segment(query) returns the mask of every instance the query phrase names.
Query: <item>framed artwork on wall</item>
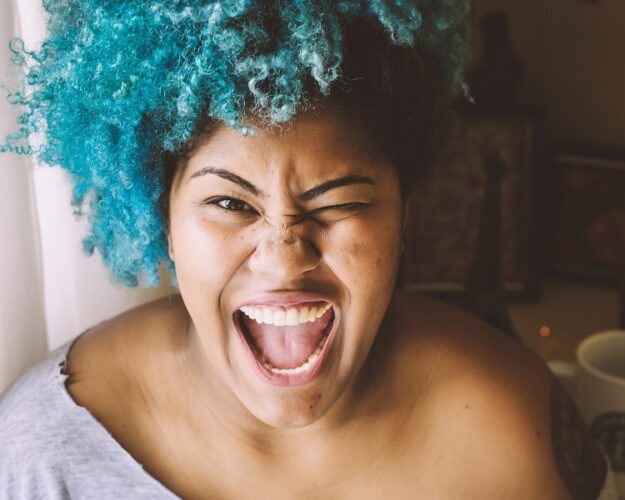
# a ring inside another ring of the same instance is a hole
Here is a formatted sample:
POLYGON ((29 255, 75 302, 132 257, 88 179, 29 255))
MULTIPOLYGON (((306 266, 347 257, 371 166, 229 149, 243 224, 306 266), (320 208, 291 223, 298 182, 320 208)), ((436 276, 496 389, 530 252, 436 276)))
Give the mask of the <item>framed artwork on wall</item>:
POLYGON ((586 146, 578 146, 558 149, 553 155, 554 197, 553 266, 555 270, 574 275, 618 281, 625 262, 625 150, 617 148, 586 146))
POLYGON ((531 292, 533 281, 530 253, 532 234, 532 206, 536 143, 536 117, 529 113, 507 114, 460 116, 454 123, 447 148, 423 180, 409 201, 405 248, 400 279, 404 288, 414 291, 453 296, 463 293, 475 258, 486 182, 484 163, 488 156, 497 150, 505 165, 499 187, 501 191, 501 273, 503 288, 510 296, 523 296, 531 292))

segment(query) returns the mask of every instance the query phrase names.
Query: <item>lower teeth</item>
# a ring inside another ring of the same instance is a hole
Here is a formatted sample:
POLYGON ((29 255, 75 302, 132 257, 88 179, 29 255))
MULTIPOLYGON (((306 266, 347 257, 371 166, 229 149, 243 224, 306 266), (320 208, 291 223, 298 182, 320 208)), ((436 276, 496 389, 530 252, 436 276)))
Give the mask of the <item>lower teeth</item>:
POLYGON ((302 365, 294 368, 279 368, 273 367, 261 354, 261 359, 265 368, 274 374, 289 375, 295 375, 307 372, 314 364, 317 360, 328 336, 324 336, 315 350, 302 365))

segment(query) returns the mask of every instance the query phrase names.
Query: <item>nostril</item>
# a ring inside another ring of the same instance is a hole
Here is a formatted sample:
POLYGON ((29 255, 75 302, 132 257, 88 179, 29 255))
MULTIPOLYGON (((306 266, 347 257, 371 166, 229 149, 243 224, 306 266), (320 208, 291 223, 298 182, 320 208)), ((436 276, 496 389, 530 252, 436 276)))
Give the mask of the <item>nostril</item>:
POLYGON ((251 271, 258 274, 280 276, 280 279, 289 279, 298 277, 312 270, 318 266, 321 254, 316 245, 310 240, 291 235, 286 239, 276 237, 261 241, 250 256, 248 264, 251 271))

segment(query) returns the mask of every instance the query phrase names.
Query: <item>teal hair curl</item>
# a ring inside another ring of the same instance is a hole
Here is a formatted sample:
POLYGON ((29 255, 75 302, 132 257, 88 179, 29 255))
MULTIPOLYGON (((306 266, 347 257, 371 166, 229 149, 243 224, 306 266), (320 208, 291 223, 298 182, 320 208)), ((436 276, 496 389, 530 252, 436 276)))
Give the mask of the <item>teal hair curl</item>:
POLYGON ((159 205, 164 191, 163 152, 178 152, 195 136, 198 122, 207 117, 248 132, 240 123, 249 115, 270 126, 286 123, 317 100, 330 94, 342 75, 344 26, 357 17, 380 26, 395 45, 406 46, 419 45, 435 56, 451 87, 462 87, 461 69, 467 7, 465 0, 230 0, 218 1, 196 0, 43 0, 49 31, 43 44, 31 52, 17 38, 9 45, 14 63, 24 68, 23 86, 8 97, 20 110, 17 132, 7 138, 0 150, 33 155, 43 164, 63 166, 74 180, 73 203, 80 213, 86 206, 91 229, 83 242, 87 254, 97 249, 116 278, 127 285, 157 285, 160 263, 173 267, 167 252, 166 227, 159 205))

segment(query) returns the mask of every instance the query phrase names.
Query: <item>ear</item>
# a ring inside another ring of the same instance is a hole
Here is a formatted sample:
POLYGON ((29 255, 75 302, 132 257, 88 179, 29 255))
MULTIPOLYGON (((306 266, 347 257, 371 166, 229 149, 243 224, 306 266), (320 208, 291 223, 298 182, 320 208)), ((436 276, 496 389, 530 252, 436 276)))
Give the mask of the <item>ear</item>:
POLYGON ((170 230, 168 230, 167 233, 168 253, 169 256, 173 263, 174 261, 175 263, 174 255, 172 239, 170 230))

